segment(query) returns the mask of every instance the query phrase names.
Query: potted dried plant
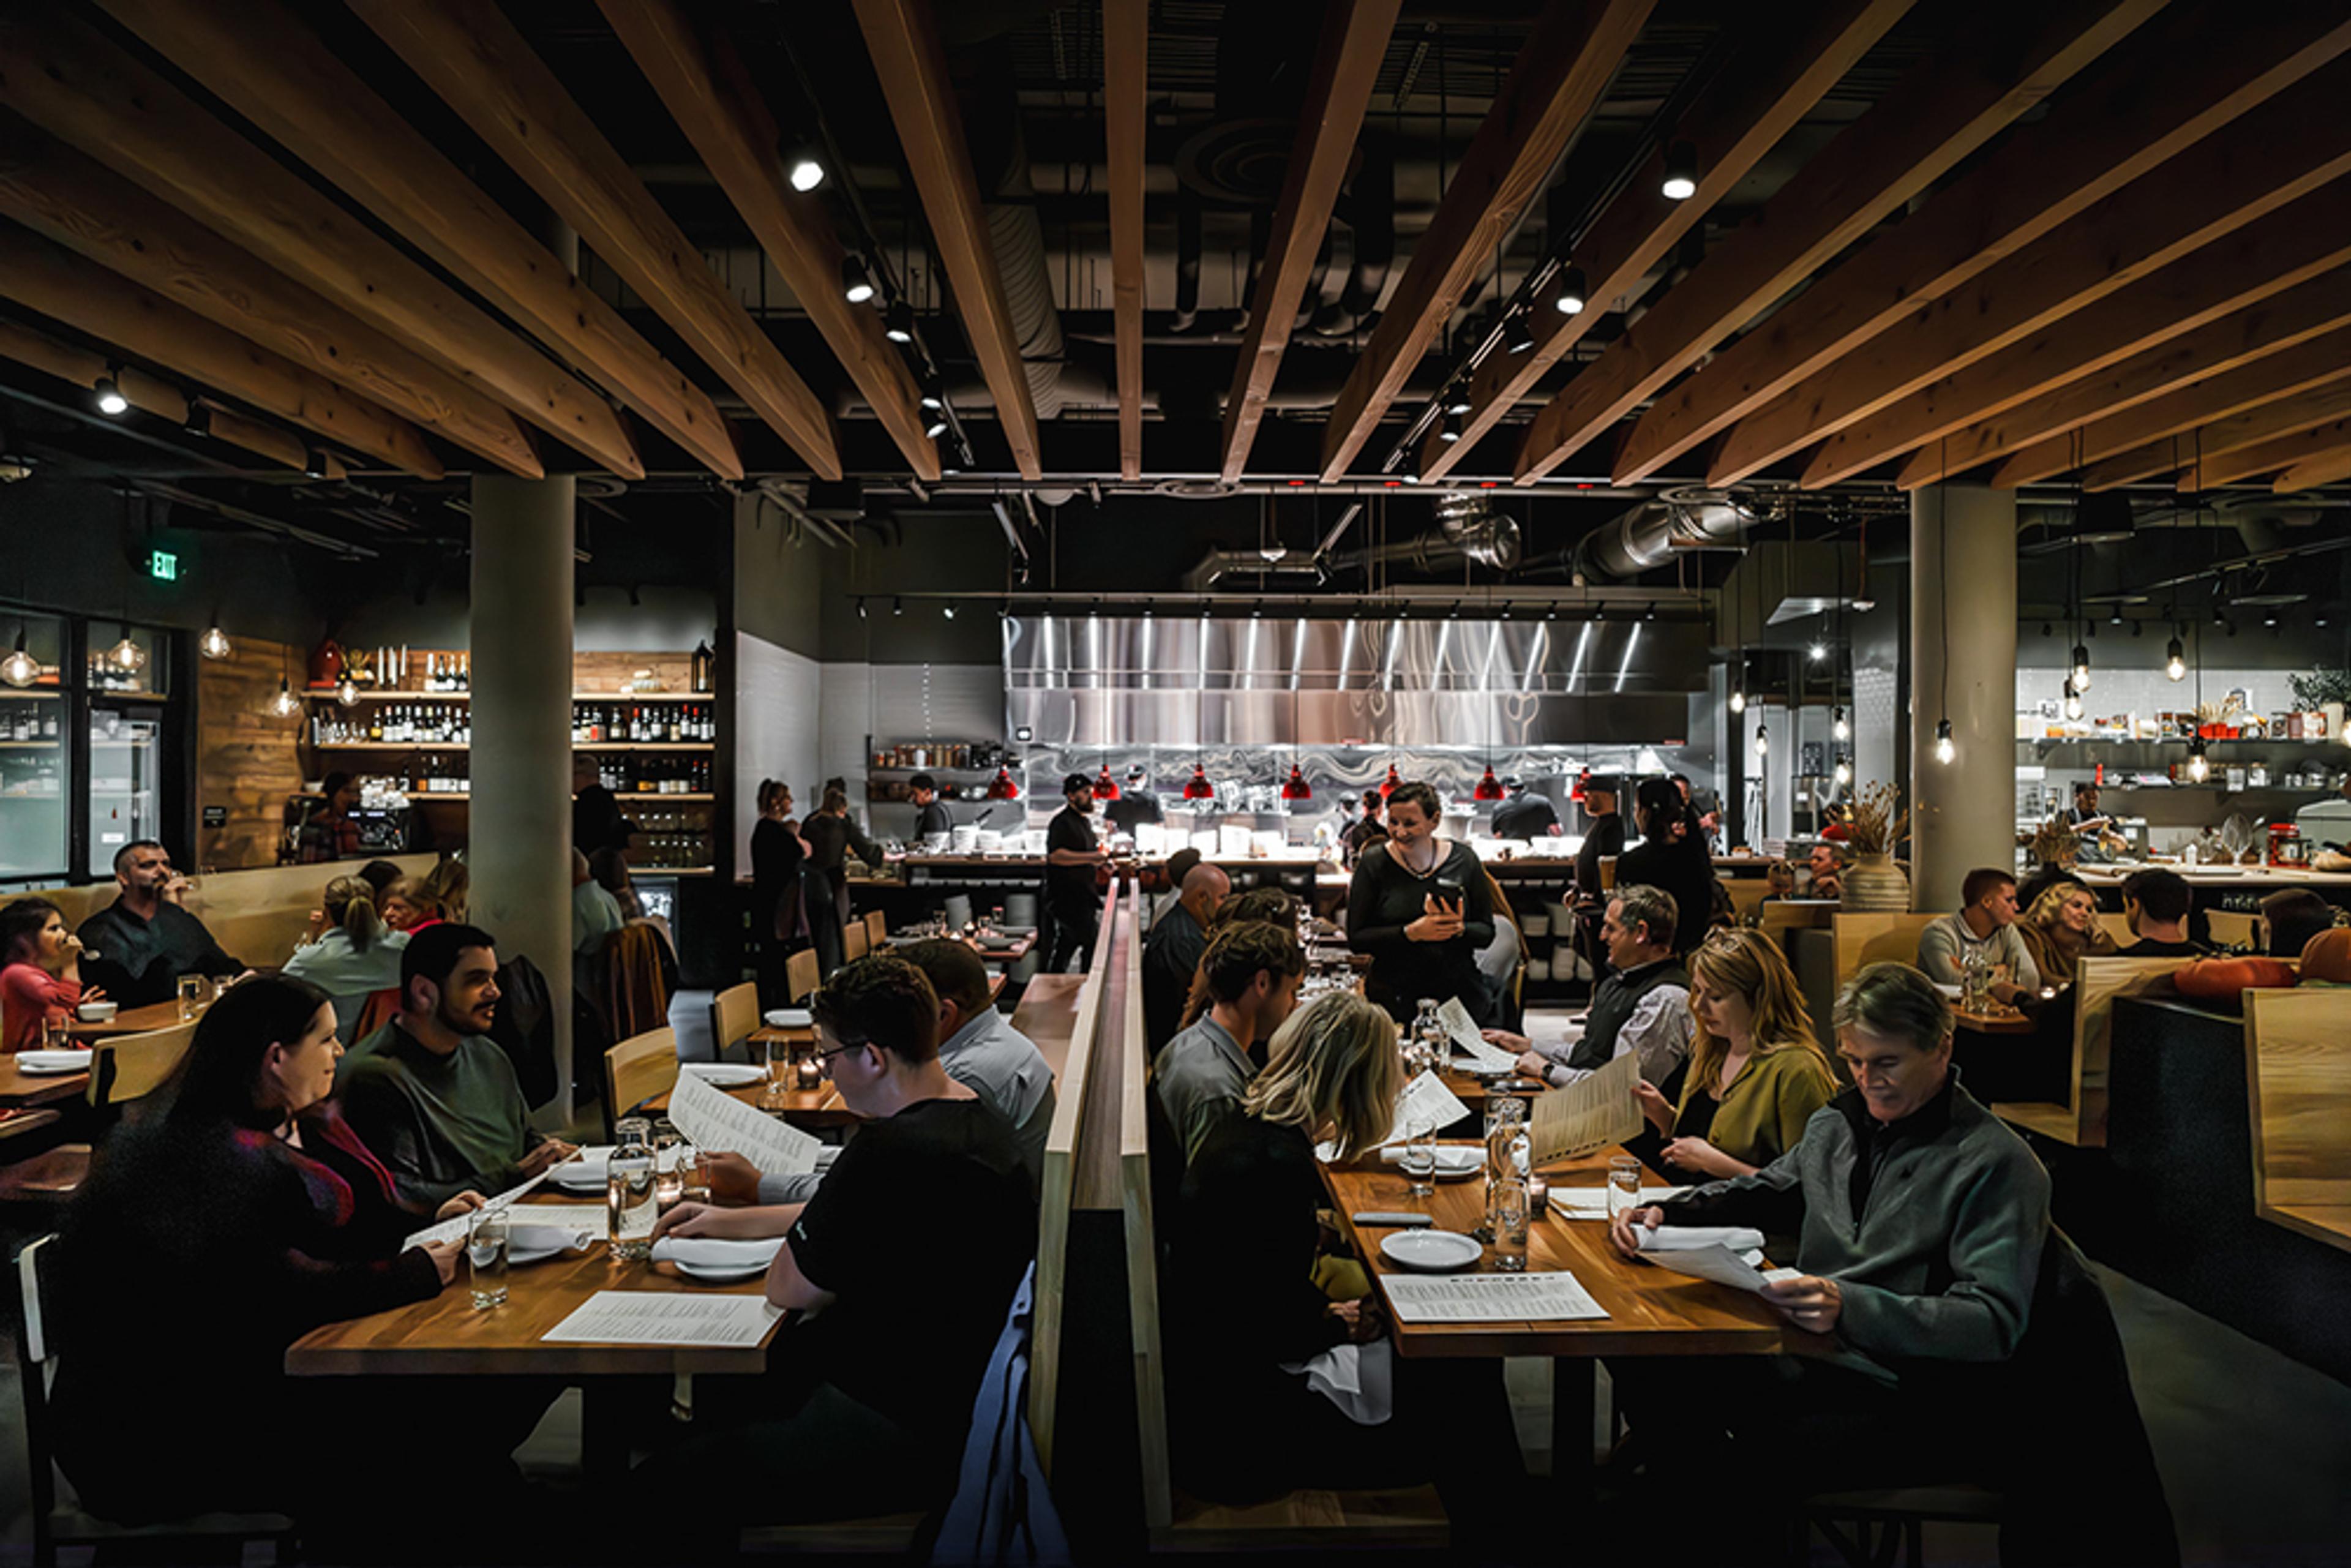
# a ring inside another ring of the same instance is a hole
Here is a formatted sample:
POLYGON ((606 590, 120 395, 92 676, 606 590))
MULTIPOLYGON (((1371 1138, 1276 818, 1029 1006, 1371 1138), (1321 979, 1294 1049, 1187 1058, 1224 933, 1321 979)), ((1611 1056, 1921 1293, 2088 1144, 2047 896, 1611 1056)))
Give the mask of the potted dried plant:
POLYGON ((1842 905, 1846 911, 1907 913, 1911 909, 1911 889, 1907 873, 1894 859, 1894 850, 1907 833, 1907 812, 1903 810, 1897 788, 1881 782, 1865 787, 1844 816, 1844 842, 1855 859, 1843 879, 1842 905))

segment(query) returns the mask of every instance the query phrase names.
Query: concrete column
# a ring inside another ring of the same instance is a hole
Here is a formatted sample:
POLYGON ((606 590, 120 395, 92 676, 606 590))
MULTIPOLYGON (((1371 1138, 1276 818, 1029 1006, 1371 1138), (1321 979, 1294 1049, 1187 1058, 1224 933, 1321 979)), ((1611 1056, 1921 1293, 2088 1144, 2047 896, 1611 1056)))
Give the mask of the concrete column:
POLYGON ((2014 706, 2016 670, 2016 494, 1979 486, 1946 485, 1915 491, 1912 504, 1911 589, 1913 907, 1936 912, 1957 910, 1964 875, 1977 866, 2011 867, 2014 862, 2014 706), (1957 754, 1949 765, 1936 760, 1937 722, 1945 716, 1951 721, 1957 754))
POLYGON ((574 483, 569 476, 535 481, 497 475, 472 479, 472 769, 469 849, 472 921, 494 936, 501 960, 527 955, 546 977, 553 1009, 560 1089, 542 1115, 550 1126, 567 1124, 572 1113, 570 836, 574 535, 574 483))

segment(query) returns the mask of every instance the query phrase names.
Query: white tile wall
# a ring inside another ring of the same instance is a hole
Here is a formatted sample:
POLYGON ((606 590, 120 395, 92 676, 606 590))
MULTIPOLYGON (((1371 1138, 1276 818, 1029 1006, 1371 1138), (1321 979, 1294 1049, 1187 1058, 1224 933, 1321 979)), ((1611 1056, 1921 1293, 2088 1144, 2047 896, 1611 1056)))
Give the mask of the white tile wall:
MULTIPOLYGON (((2185 680, 2173 684, 2160 668, 2100 668, 2095 648, 2092 649, 2092 684, 2085 695, 2085 711, 2093 716, 2135 712, 2142 714, 2189 708, 2197 700, 2198 683, 2193 667, 2185 680)), ((2290 672, 2208 667, 2202 676, 2203 701, 2217 705, 2233 689, 2245 689, 2251 708, 2264 715, 2292 707, 2290 672)), ((2017 692, 2017 711, 2036 711, 2040 702, 2061 699, 2067 671, 2062 668, 2019 666, 2017 692)))

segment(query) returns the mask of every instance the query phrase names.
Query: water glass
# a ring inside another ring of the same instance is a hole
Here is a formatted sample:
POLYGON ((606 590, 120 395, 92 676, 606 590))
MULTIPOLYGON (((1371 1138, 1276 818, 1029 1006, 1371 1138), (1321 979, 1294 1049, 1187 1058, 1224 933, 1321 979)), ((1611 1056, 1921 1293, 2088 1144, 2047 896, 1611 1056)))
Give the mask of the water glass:
POLYGON ((1628 1155, 1611 1157, 1608 1175, 1607 1210, 1612 1220, 1618 1215, 1640 1207, 1643 1166, 1638 1159, 1628 1155))
POLYGON ((476 1310, 489 1310, 505 1304, 508 1298, 507 1276, 509 1268, 511 1230, 509 1216, 504 1206, 475 1210, 469 1219, 465 1250, 472 1307, 476 1310))
POLYGON ((1408 1181, 1410 1196, 1416 1197, 1434 1197, 1437 1155, 1437 1124, 1433 1119, 1416 1118, 1408 1124, 1401 1165, 1408 1181))
POLYGON ((650 1142, 650 1121, 632 1116, 615 1123, 615 1145, 607 1163, 608 1238, 612 1257, 623 1260, 642 1260, 649 1254, 656 1208, 654 1151, 650 1142))
POLYGON ((180 1019, 183 1021, 193 1020, 205 1002, 206 978, 202 975, 189 974, 177 977, 177 995, 180 1019))
POLYGON ((686 1173, 685 1157, 688 1154, 683 1136, 666 1119, 656 1122, 653 1145, 655 1166, 655 1199, 658 1211, 666 1211, 683 1198, 686 1173))
POLYGON ((761 1108, 771 1111, 784 1110, 789 1103, 785 1097, 794 1083, 793 1047, 787 1038, 770 1037, 766 1045, 767 1078, 762 1087, 760 1101, 761 1108))
POLYGON ((44 1017, 41 1026, 41 1048, 45 1050, 62 1050, 74 1048, 75 1042, 71 1035, 69 1022, 63 1019, 44 1017))
POLYGON ((1493 1183, 1489 1191, 1488 1215, 1492 1232, 1490 1243, 1497 1272, 1523 1272, 1527 1267, 1530 1214, 1529 1195, 1525 1185, 1513 1176, 1493 1183))

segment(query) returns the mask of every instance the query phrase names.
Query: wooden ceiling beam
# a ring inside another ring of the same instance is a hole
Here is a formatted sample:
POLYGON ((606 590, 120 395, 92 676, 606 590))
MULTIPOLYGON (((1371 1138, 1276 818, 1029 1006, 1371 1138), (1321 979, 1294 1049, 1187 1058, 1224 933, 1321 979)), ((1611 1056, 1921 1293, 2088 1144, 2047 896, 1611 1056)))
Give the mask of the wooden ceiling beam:
POLYGON ((2351 423, 2338 431, 2335 445, 2301 457, 2275 479, 2272 487, 2277 494, 2289 494, 2351 479, 2351 423))
POLYGON ((186 424, 192 402, 179 387, 131 366, 115 364, 102 354, 64 341, 17 322, 0 318, 0 355, 83 389, 94 389, 99 378, 112 371, 118 390, 132 408, 179 426, 186 424))
POLYGON ((462 0, 352 0, 350 8, 509 165, 821 478, 840 478, 841 472, 830 413, 497 6, 462 0))
MULTIPOLYGON (((2042 121, 2024 127, 1914 213, 1776 309, 1761 323, 1657 399, 1635 422, 1616 455, 1613 474, 1621 483, 1641 481, 1873 339, 1908 319, 1921 304, 1944 296, 2351 48, 2351 19, 2320 16, 2314 8, 2283 7, 2249 16, 2242 26, 2214 30, 2202 14, 2166 15, 2123 45, 2060 96, 2042 121)), ((1712 468, 1742 478, 1771 460, 1726 463, 1718 453, 1712 468)))
POLYGON ((822 196, 792 189, 784 165, 785 140, 773 114, 730 41, 703 30, 678 0, 602 0, 602 13, 746 223, 807 317, 832 350, 916 477, 935 481, 942 476, 937 444, 926 433, 919 382, 903 351, 886 338, 882 312, 847 301, 840 287, 843 249, 822 196))
POLYGON ((2351 204, 2336 190, 2323 188, 2137 282, 1930 385, 1874 418, 1839 432, 1818 448, 1799 481, 1806 488, 1834 483, 1915 452, 1896 482, 1907 489, 1973 468, 1985 455, 1948 447, 1949 438, 2055 388, 2095 373, 2351 262, 2351 204))
MULTIPOLYGON (((2178 474, 2177 489, 2182 495, 2200 493, 2302 465, 2324 462, 2351 440, 2351 418, 2341 418, 2281 435, 2224 454, 2207 454, 2198 457, 2193 438, 2182 439, 2180 446, 2189 456, 2178 474)), ((2306 475, 2294 487, 2304 487, 2310 481, 2306 475)))
MULTIPOLYGON (((1401 5, 1401 0, 1336 0, 1327 8, 1280 193, 1250 301, 1248 330, 1224 409, 1221 476, 1229 483, 1241 477, 1335 205, 1401 5)), ((1141 264, 1141 109, 1135 106, 1136 159, 1132 169, 1135 266, 1141 264)), ((1120 177, 1114 129, 1112 168, 1114 277, 1120 177)), ((1141 308, 1138 283, 1134 328, 1139 392, 1141 308)), ((1106 13, 1129 5, 1140 16, 1142 0, 1105 0, 1106 13)), ((1120 319, 1123 421, 1125 322, 1120 319)))
MULTIPOLYGON (((1708 471, 1709 485, 1732 482, 1886 412, 1913 394, 2107 297, 2351 172, 2351 125, 2340 113, 2341 100, 2351 92, 2351 60, 2339 60, 2290 92, 2244 114, 2069 223, 2040 238, 1749 415, 1724 436, 1708 471)), ((1970 452, 1970 461, 2002 455, 2011 447, 1970 452)))
POLYGON ((1734 233, 1541 410, 1520 444, 1514 469, 1520 481, 1541 476, 1593 441, 1761 312, 2102 54, 2158 8, 2159 0, 2053 0, 2037 12, 2040 27, 2025 41, 2005 27, 1987 28, 1970 49, 1925 58, 1864 115, 1803 164, 1755 219, 1734 233))
POLYGON ((1043 473, 1034 400, 987 225, 961 118, 930 0, 854 0, 853 6, 956 307, 1016 466, 1025 478, 1038 480, 1043 473))
POLYGON ((1343 387, 1325 429, 1321 473, 1325 482, 1341 478, 1452 316, 1461 294, 1479 269, 1489 265, 1541 191, 1570 141, 1597 105, 1652 11, 1656 0, 1554 0, 1546 6, 1452 174, 1436 214, 1416 246, 1405 274, 1383 307, 1380 320, 1343 387))
POLYGON ((1532 313, 1537 346, 1526 354, 1490 354, 1472 374, 1469 412, 1458 441, 1444 442, 1432 431, 1420 452, 1422 476, 1432 480, 1447 475, 1535 388, 1546 373, 1667 258, 1679 243, 1822 99, 1910 7, 1913 0, 1842 0, 1808 8, 1803 29, 1777 14, 1758 22, 1739 56, 1740 68, 1719 75, 1669 138, 1690 145, 1698 155, 1699 181, 1695 195, 1677 203, 1661 194, 1667 150, 1656 147, 1575 244, 1573 260, 1586 275, 1587 307, 1575 316, 1540 308, 1532 313))
POLYGON ((99 34, 52 6, 0 8, 0 101, 361 316, 456 374, 471 377, 494 398, 618 475, 640 478, 644 471, 624 423, 598 392, 581 383, 305 181, 99 34))
MULTIPOLYGON (((1143 326, 1145 266, 1144 203, 1149 0, 1102 0, 1102 37, 1115 374, 1121 477, 1132 481, 1142 477, 1143 326)), ((1226 462, 1228 478, 1234 477, 1233 409, 1226 413, 1226 462)), ((1351 0, 1333 6, 1325 29, 1334 24, 1340 12, 1362 8, 1351 0)), ((1312 123, 1313 87, 1310 80, 1306 123, 1312 123)), ((1301 173, 1294 157, 1288 179, 1296 181, 1301 173)), ((1393 12, 1397 0, 1372 0, 1393 12)), ((1239 452, 1245 461, 1249 439, 1244 436, 1239 452)))
POLYGON ((75 254, 20 228, 0 224, 0 294, 90 337, 195 381, 355 452, 366 454, 423 478, 443 478, 445 467, 420 431, 377 405, 352 396, 325 379, 111 273, 90 267, 75 254))
POLYGON ((15 117, 0 111, 0 204, 15 221, 145 287, 522 477, 542 477, 545 470, 525 429, 504 404, 285 275, 145 189, 15 117))
POLYGON ((469 287, 585 371, 714 472, 734 480, 744 476, 734 442, 716 404, 395 110, 277 0, 244 0, 227 6, 199 0, 99 0, 108 12, 162 55, 347 193, 469 287))
MULTIPOLYGON (((2294 342, 2238 355, 2234 364, 2214 362, 2220 356, 2187 349, 2187 340, 2219 329, 2241 330, 2243 324, 2231 318, 2013 409, 1997 421, 2018 420, 2021 429, 2048 432, 2018 445, 1991 476, 1994 488, 2011 488, 2082 468, 2085 484, 2090 466, 2167 437, 2351 375, 2351 290, 2338 273, 2303 287, 2326 286, 2337 323, 2331 329, 2295 336, 2294 342)), ((2265 312, 2279 302, 2274 299, 2254 308, 2265 312)))

